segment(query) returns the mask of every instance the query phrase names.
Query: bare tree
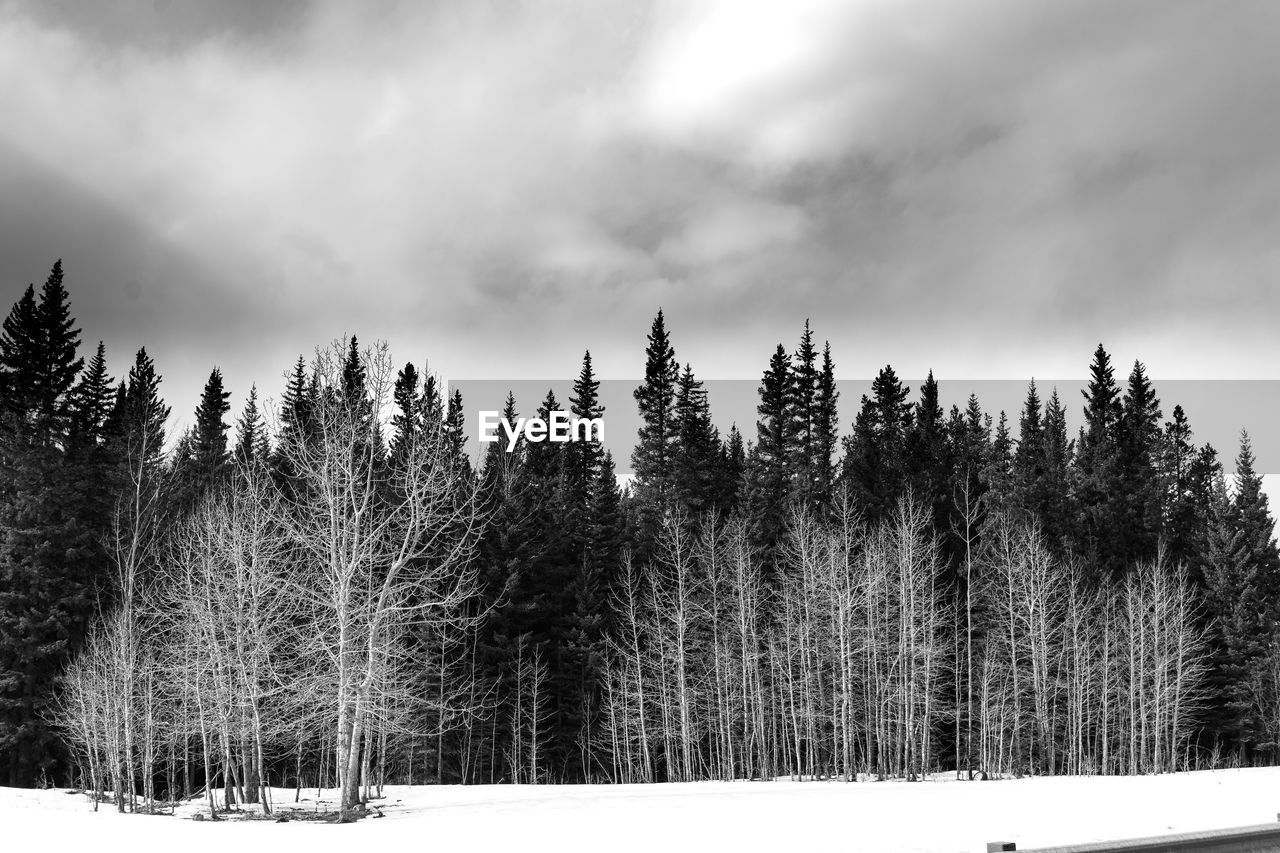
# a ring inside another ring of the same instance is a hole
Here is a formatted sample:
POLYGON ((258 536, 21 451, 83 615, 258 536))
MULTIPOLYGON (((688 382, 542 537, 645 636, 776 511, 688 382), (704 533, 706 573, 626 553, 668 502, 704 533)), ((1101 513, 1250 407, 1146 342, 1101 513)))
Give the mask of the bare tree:
POLYGON ((382 694, 405 684, 397 675, 413 660, 395 636, 407 625, 434 627, 461 624, 476 586, 472 552, 482 522, 474 483, 460 483, 452 468, 443 435, 429 432, 407 438, 393 465, 382 458, 381 422, 390 399, 394 377, 385 345, 361 353, 362 382, 357 388, 344 373, 345 342, 318 352, 313 367, 320 392, 308 440, 282 444, 282 453, 296 477, 295 489, 281 500, 278 520, 296 553, 304 558, 315 577, 299 591, 309 595, 317 618, 307 651, 328 661, 319 691, 332 709, 337 770, 343 811, 361 805, 360 779, 364 737, 372 720, 388 703, 382 694))

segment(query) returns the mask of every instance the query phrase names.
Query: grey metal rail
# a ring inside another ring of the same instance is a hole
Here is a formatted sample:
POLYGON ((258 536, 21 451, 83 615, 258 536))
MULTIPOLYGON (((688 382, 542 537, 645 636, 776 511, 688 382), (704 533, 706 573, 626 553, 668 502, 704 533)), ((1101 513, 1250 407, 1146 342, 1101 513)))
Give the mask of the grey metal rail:
MULTIPOLYGON (((1103 842, 1025 849, 1019 853, 1191 853, 1261 853, 1280 852, 1280 822, 1250 826, 1103 842)), ((1018 850, 1013 842, 990 842, 985 849, 990 853, 1018 850)))

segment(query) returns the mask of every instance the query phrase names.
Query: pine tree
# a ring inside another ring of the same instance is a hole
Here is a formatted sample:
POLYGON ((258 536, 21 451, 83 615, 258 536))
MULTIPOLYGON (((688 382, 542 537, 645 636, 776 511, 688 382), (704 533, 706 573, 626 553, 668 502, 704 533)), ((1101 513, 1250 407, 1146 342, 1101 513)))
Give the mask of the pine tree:
POLYGON ((118 409, 111 417, 117 427, 115 438, 118 443, 117 455, 132 469, 138 463, 152 473, 159 468, 164 452, 165 428, 171 409, 165 405, 159 394, 159 387, 162 377, 156 372, 154 363, 143 347, 137 353, 122 394, 117 397, 118 409))
POLYGON ((645 374, 643 382, 633 393, 638 406, 641 421, 632 455, 634 521, 633 544, 637 561, 642 564, 652 555, 663 513, 669 509, 673 498, 672 468, 678 425, 675 408, 679 370, 666 328, 663 313, 659 310, 647 338, 645 374))
POLYGON ((1232 496, 1220 483, 1214 488, 1205 561, 1205 582, 1214 660, 1212 679, 1214 699, 1208 720, 1220 739, 1247 759, 1253 749, 1266 745, 1267 736, 1254 703, 1280 629, 1280 552, 1273 537, 1275 524, 1255 468, 1249 435, 1242 433, 1232 496))
POLYGON ((1047 540, 1053 548, 1062 555, 1073 538, 1073 511, 1070 501, 1070 470, 1075 445, 1068 439, 1065 409, 1055 387, 1046 405, 1042 431, 1043 451, 1043 470, 1037 511, 1047 540))
POLYGON ((78 357, 79 332, 73 321, 59 261, 53 268, 36 302, 34 287, 29 287, 5 320, 0 337, 0 389, 3 393, 3 410, 0 414, 0 772, 10 785, 32 785, 41 773, 54 769, 63 752, 48 722, 55 680, 67 655, 83 634, 92 606, 94 554, 85 547, 93 542, 83 526, 95 519, 76 517, 77 510, 84 509, 85 468, 73 465, 66 455, 75 409, 74 383, 84 361, 78 357))
POLYGON ((1118 558, 1122 566, 1128 567, 1155 559, 1158 544, 1162 509, 1160 487, 1157 475, 1161 413, 1159 401, 1141 363, 1135 362, 1122 403, 1118 433, 1117 462, 1118 466, 1117 501, 1122 514, 1118 519, 1118 558))
POLYGON ((1235 487, 1233 498, 1233 510, 1238 528, 1242 534, 1248 560, 1256 577, 1262 600, 1261 607, 1273 631, 1280 622, 1280 556, 1275 539, 1275 520, 1270 511, 1267 495, 1262 487, 1262 477, 1255 471, 1255 461, 1248 432, 1242 431, 1240 449, 1236 462, 1235 487))
POLYGON ((221 371, 214 367, 205 385, 195 415, 195 421, 191 436, 189 468, 183 473, 196 487, 199 493, 218 487, 228 470, 231 458, 228 448, 228 425, 224 419, 230 410, 229 393, 224 390, 221 371))
POLYGON ((1165 423, 1159 444, 1158 465, 1158 481, 1163 509, 1160 525, 1160 535, 1169 562, 1174 565, 1186 564, 1194 569, 1199 554, 1203 549, 1204 529, 1198 516, 1193 486, 1193 468, 1197 455, 1195 446, 1192 441, 1193 433, 1184 411, 1180 405, 1175 405, 1171 420, 1165 423))
POLYGON ((836 472, 835 454, 837 448, 838 426, 838 392, 834 375, 834 366, 831 356, 829 343, 824 343, 822 365, 818 376, 816 409, 813 426, 814 444, 814 496, 820 505, 829 505, 833 497, 836 472))
POLYGON ((793 495, 797 419, 794 412, 790 362, 784 347, 780 343, 775 350, 759 387, 757 439, 747 459, 747 513, 754 541, 760 551, 766 577, 776 579, 776 550, 786 529, 788 501, 793 495))
POLYGON ((1019 422, 1019 438, 1014 456, 1015 488, 1019 491, 1020 502, 1023 506, 1034 509, 1037 503, 1045 458, 1041 403, 1034 380, 1030 382, 1019 422))
POLYGON ((421 403, 422 427, 425 435, 434 436, 444 429, 446 416, 444 396, 440 381, 428 368, 425 372, 423 379, 423 389, 421 397, 421 403))
POLYGON ((36 393, 36 366, 43 354, 40 347, 41 326, 34 285, 29 285, 20 299, 11 309, 0 330, 0 403, 3 407, 7 431, 16 431, 29 416, 36 393))
POLYGON ((620 501, 612 457, 605 452, 591 488, 586 545, 572 583, 572 609, 565 632, 565 664, 570 674, 569 693, 564 705, 571 711, 564 722, 563 737, 571 738, 566 778, 591 781, 595 770, 588 756, 600 722, 601 690, 605 675, 610 625, 608 620, 621 556, 621 530, 620 501))
POLYGON ((423 401, 419 391, 419 376, 416 368, 410 361, 398 372, 393 391, 393 401, 397 409, 391 419, 392 436, 391 451, 392 458, 400 458, 408 446, 417 439, 422 428, 423 412, 423 401))
POLYGON ((110 414, 114 399, 111 377, 107 373, 105 345, 100 341, 94 354, 76 384, 71 395, 68 444, 69 452, 76 453, 98 447, 103 441, 105 428, 110 414))
POLYGON ((1074 476, 1078 516, 1076 551, 1084 556, 1086 565, 1101 577, 1117 577, 1125 572, 1128 553, 1121 521, 1125 515, 1120 492, 1122 479, 1118 445, 1121 433, 1122 405, 1109 355, 1099 343, 1090 369, 1091 377, 1087 387, 1082 393, 1085 399, 1084 420, 1074 476))
POLYGON ((675 413, 677 426, 675 446, 672 455, 672 476, 675 498, 691 517, 715 507, 717 502, 721 460, 719 435, 712 422, 707 396, 702 382, 696 379, 690 365, 686 365, 678 383, 675 413))
MULTIPOLYGON (((594 432, 584 440, 573 440, 566 445, 566 478, 567 498, 571 508, 575 513, 576 538, 580 541, 585 541, 585 533, 582 529, 591 493, 599 477, 604 454, 603 446, 594 432)), ((595 377, 589 350, 584 355, 581 371, 574 383, 570 400, 570 412, 574 417, 589 420, 603 418, 604 408, 599 401, 599 382, 595 377)))
POLYGON ((817 355, 809 322, 806 318, 800 342, 792 361, 789 388, 790 396, 789 405, 793 437, 792 458, 789 463, 793 478, 793 491, 798 498, 811 503, 816 497, 815 489, 818 476, 818 388, 820 377, 817 355))
POLYGON ((885 366, 873 381, 871 397, 863 395, 859 413, 854 422, 852 434, 845 439, 845 455, 843 474, 846 484, 868 523, 875 523, 895 506, 908 485, 906 462, 906 441, 912 426, 912 406, 907 400, 910 389, 899 381, 891 366, 885 366))
POLYGON ((721 444, 716 503, 717 507, 727 514, 737 509, 744 490, 744 479, 746 471, 746 447, 741 433, 735 424, 731 425, 728 436, 721 444))
POLYGON ((986 500, 988 517, 1006 516, 1015 508, 1013 460, 1014 456, 1014 443, 1011 436, 1006 413, 1002 410, 999 415, 984 466, 982 478, 986 488, 986 500))
POLYGON ((236 464, 246 469, 265 464, 271 455, 270 438, 258 402, 256 384, 251 386, 249 394, 236 424, 236 442, 234 457, 236 464))
POLYGON ((280 440, 282 444, 305 441, 310 433, 314 408, 314 387, 309 382, 304 358, 300 354, 288 378, 286 387, 282 400, 282 419, 280 440))
POLYGON ((1258 639, 1261 630, 1257 581, 1249 564, 1243 533, 1239 528, 1225 484, 1220 475, 1213 488, 1204 562, 1205 613, 1211 654, 1206 727, 1224 751, 1244 752, 1250 740, 1247 690, 1249 672, 1261 649, 1258 639))
POLYGON ((634 393, 642 422, 632 456, 632 467, 637 498, 644 504, 655 507, 664 503, 670 492, 672 452, 676 442, 677 419, 675 409, 679 369, 665 327, 663 312, 659 310, 648 336, 644 382, 634 393))
MULTIPOLYGON (((920 390, 920 400, 916 405, 908 430, 905 450, 908 482, 916 499, 930 506, 934 531, 943 536, 951 527, 952 518, 953 478, 952 463, 943 412, 939 400, 939 386, 930 370, 920 390)), ((948 561, 953 563, 954 553, 948 552, 948 561)))
POLYGON ((353 335, 349 338, 347 354, 342 373, 342 397, 348 406, 363 405, 367 392, 366 385, 367 371, 359 349, 357 337, 353 335))
POLYGON ((449 397, 445 418, 444 429, 449 463, 462 479, 468 480, 472 473, 467 448, 467 440, 464 403, 460 389, 455 389, 449 397))

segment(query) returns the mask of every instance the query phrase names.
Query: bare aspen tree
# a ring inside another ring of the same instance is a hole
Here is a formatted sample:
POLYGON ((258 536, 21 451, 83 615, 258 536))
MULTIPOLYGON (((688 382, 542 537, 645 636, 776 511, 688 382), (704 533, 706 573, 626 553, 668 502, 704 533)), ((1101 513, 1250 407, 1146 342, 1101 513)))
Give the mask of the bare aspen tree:
POLYGON ((460 485, 452 472, 442 435, 430 433, 410 438, 393 466, 380 459, 382 415, 389 405, 394 375, 385 345, 361 353, 362 388, 344 382, 345 343, 318 352, 313 367, 320 391, 309 440, 285 443, 281 450, 298 483, 293 493, 282 498, 278 518, 296 552, 304 556, 314 577, 302 591, 312 591, 316 624, 307 651, 328 662, 323 691, 334 715, 335 761, 344 812, 361 804, 359 781, 366 730, 382 706, 379 692, 404 684, 399 677, 382 678, 383 671, 397 675, 412 662, 396 635, 405 625, 465 622, 465 605, 475 592, 475 572, 471 554, 482 522, 474 484, 460 485))

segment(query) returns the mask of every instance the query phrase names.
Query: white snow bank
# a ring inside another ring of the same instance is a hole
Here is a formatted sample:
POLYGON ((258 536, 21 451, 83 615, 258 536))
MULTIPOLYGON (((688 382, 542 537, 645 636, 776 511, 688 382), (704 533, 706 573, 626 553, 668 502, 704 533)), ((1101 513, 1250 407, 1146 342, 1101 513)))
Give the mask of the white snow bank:
MULTIPOLYGON (((842 851, 980 851, 991 840, 1016 841, 1021 848, 1266 823, 1275 820, 1280 809, 1280 769, 1269 768, 1121 778, 1051 778, 961 783, 945 777, 919 783, 755 782, 609 786, 425 786, 388 788, 382 805, 387 817, 348 825, 190 820, 201 804, 184 805, 177 816, 118 815, 105 803, 96 815, 84 795, 0 788, 0 834, 6 850, 119 849, 177 849, 183 853, 298 849, 314 853, 351 850, 580 851, 774 851, 827 845, 842 851)), ((279 807, 292 807, 293 791, 276 792, 279 807)), ((315 810, 314 789, 301 807, 315 810)))

